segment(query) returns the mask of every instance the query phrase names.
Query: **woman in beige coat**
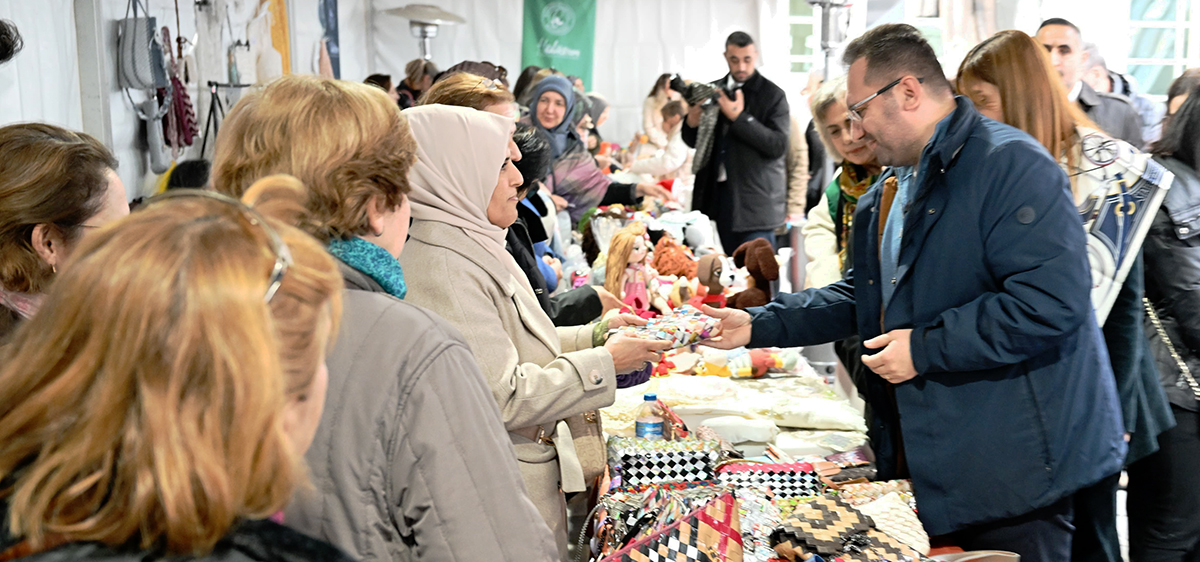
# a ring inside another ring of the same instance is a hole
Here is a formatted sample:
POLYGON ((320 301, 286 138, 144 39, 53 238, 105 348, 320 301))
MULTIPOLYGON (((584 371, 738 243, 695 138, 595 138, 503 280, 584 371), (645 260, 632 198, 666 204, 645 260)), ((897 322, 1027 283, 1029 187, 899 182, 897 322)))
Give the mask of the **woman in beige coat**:
MULTIPOLYGON (((497 115, 460 107, 429 105, 404 111, 418 143, 418 158, 410 175, 413 224, 401 259, 409 289, 407 300, 436 312, 463 333, 488 381, 515 449, 530 496, 555 535, 562 557, 566 556, 565 492, 581 492, 587 488, 567 419, 614 403, 617 372, 629 372, 654 359, 668 344, 613 336, 601 347, 593 347, 594 326, 556 328, 541 308, 524 275, 504 247, 506 228, 516 220, 521 176, 506 155, 515 122, 497 115)), ((633 321, 620 315, 609 322, 613 327, 633 321)))

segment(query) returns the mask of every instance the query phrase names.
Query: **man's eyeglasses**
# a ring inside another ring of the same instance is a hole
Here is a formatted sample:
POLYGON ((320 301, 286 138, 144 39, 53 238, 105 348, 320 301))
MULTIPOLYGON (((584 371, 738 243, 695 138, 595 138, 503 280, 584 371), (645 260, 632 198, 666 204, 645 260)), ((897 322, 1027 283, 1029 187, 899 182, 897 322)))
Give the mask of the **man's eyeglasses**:
MULTIPOLYGON (((873 94, 849 107, 848 112, 851 121, 861 123, 863 119, 860 110, 869 102, 875 98, 885 93, 900 83, 905 77, 903 76, 891 82, 877 91, 873 94)), ((923 78, 917 78, 919 83, 923 83, 923 78)))
POLYGON ((262 215, 249 206, 238 200, 212 191, 189 189, 175 189, 163 193, 152 198, 146 202, 146 207, 170 199, 190 197, 204 198, 217 201, 232 206, 242 213, 249 223, 262 229, 266 236, 271 249, 276 258, 276 262, 271 273, 267 290, 264 297, 264 302, 270 302, 279 289, 286 273, 293 263, 292 255, 289 248, 277 231, 268 224, 262 215))

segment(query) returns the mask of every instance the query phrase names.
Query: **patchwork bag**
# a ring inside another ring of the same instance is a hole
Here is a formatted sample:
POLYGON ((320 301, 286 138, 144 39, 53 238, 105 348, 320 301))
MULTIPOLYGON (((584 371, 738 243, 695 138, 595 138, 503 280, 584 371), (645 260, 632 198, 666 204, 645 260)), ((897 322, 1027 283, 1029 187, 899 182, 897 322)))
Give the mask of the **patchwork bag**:
POLYGON ((811 464, 803 462, 779 464, 756 463, 738 460, 717 467, 717 478, 721 483, 742 487, 765 487, 770 489, 777 498, 790 498, 818 496, 824 494, 824 486, 819 475, 815 472, 811 464))
POLYGON ((872 520, 840 500, 836 495, 826 495, 798 507, 771 536, 772 545, 780 556, 792 562, 803 560, 810 554, 816 554, 826 559, 839 559, 845 562, 916 562, 922 560, 922 555, 901 542, 874 528, 872 520))
POLYGON ((632 543, 602 560, 608 562, 743 562, 742 539, 737 503, 731 494, 726 493, 712 500, 702 508, 692 512, 671 524, 632 543))
POLYGON ((633 487, 666 482, 688 482, 714 479, 714 469, 720 457, 720 442, 701 440, 689 440, 666 441, 612 436, 608 442, 608 458, 615 487, 633 487))

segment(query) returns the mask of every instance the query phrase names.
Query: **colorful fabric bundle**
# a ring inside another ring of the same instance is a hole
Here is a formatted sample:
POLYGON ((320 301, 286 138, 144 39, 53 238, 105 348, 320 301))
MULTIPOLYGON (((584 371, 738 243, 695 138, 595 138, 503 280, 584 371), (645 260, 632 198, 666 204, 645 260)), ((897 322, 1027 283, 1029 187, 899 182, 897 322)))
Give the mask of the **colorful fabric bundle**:
POLYGON ((783 524, 782 515, 779 509, 772 501, 772 492, 765 488, 746 488, 737 488, 735 495, 737 499, 743 539, 743 562, 767 562, 776 557, 776 552, 771 548, 770 537, 772 532, 783 524))
POLYGON ((855 484, 844 484, 837 487, 839 497, 846 503, 852 506, 858 506, 872 502, 890 493, 895 492, 903 499, 911 504, 913 499, 913 492, 910 480, 894 480, 855 484))
POLYGON ((673 311, 671 315, 650 319, 646 326, 625 326, 610 331, 610 336, 614 334, 620 334, 640 339, 661 340, 671 341, 674 348, 685 347, 713 337, 717 335, 717 320, 702 313, 694 307, 686 305, 673 311))
POLYGON ((816 554, 826 559, 837 559, 847 562, 915 562, 921 560, 921 554, 894 538, 874 528, 871 519, 843 502, 835 495, 826 495, 799 506, 771 536, 772 545, 780 556, 792 562, 807 559, 808 554, 816 554))
POLYGON ((784 498, 820 496, 825 490, 820 478, 809 463, 800 462, 788 464, 751 463, 743 461, 720 465, 717 470, 717 477, 720 482, 740 487, 764 487, 770 489, 776 497, 784 498))
POLYGON ((613 487, 638 486, 665 482, 710 480, 714 478, 714 467, 720 456, 719 443, 714 441, 692 440, 662 441, 612 436, 608 442, 608 459, 613 477, 613 487))

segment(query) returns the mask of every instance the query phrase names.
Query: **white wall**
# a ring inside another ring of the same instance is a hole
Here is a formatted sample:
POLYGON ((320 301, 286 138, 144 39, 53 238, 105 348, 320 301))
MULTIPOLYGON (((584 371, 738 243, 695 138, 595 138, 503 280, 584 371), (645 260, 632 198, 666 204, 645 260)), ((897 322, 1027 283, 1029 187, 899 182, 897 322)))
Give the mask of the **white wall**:
MULTIPOLYGON (((787 90, 791 87, 786 56, 789 43, 786 0, 597 0, 593 84, 587 84, 588 89, 605 95, 612 106, 609 120, 600 130, 607 140, 625 143, 641 128, 642 103, 657 77, 663 72, 677 72, 692 79, 713 80, 728 72, 722 57, 725 39, 732 31, 743 30, 754 36, 763 49, 763 73, 787 90), (763 20, 771 24, 770 32, 764 33, 763 20)), ((511 83, 521 71, 522 0, 427 0, 432 4, 467 18, 466 25, 442 27, 432 45, 434 62, 442 69, 464 60, 485 60, 507 67, 511 83)), ((407 4, 409 0, 372 0, 374 15, 372 21, 374 56, 359 80, 374 71, 402 77, 405 63, 419 56, 418 40, 410 35, 406 19, 384 13, 385 9, 407 4)), ((343 71, 343 78, 357 79, 343 71)))
POLYGON ((39 2, 20 2, 12 0, 0 0, 0 18, 15 22, 22 34, 25 46, 19 55, 6 65, 0 66, 0 125, 25 121, 44 120, 77 130, 82 126, 78 59, 75 40, 75 26, 71 0, 43 0, 39 2))

